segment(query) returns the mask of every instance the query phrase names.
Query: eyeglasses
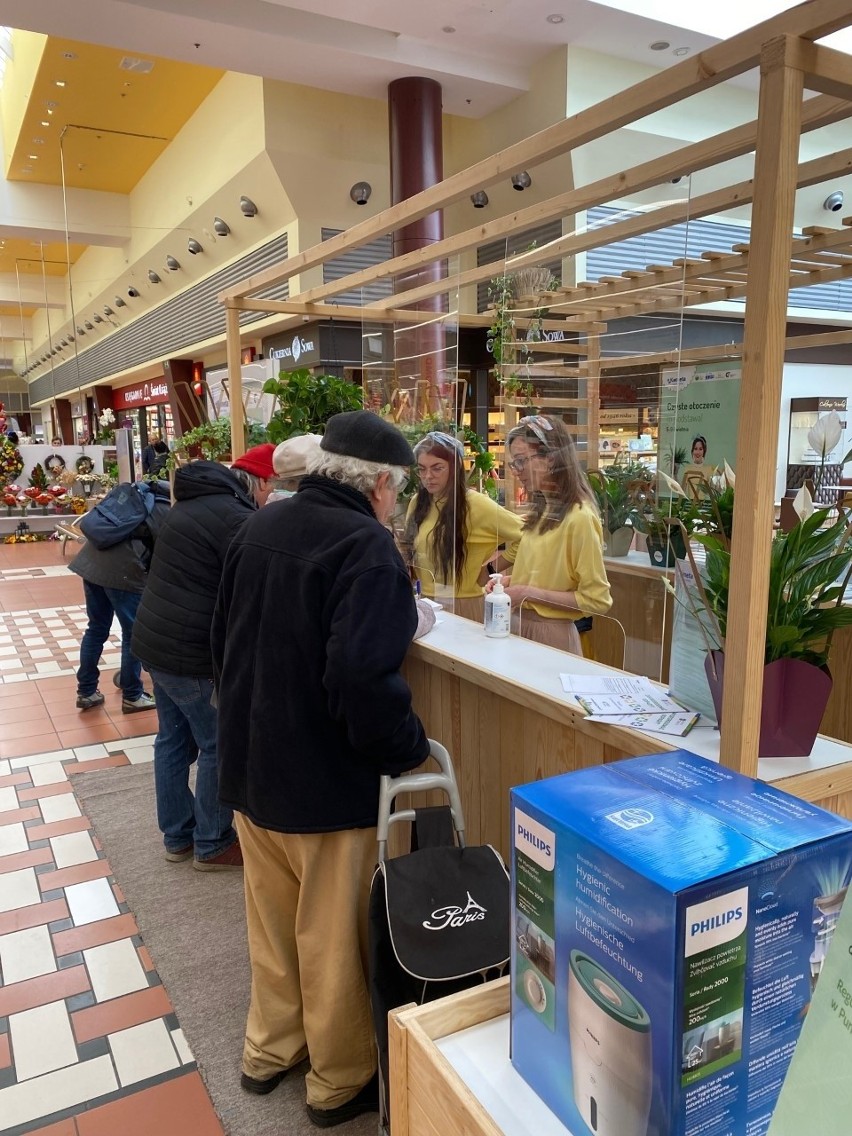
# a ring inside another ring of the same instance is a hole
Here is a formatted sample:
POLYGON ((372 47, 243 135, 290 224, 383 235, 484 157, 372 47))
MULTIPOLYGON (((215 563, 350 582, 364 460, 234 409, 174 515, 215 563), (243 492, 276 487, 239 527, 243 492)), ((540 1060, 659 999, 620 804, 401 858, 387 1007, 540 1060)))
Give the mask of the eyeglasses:
POLYGON ((530 460, 530 457, 521 457, 516 459, 511 460, 507 463, 508 467, 512 472, 519 473, 523 472, 530 460))

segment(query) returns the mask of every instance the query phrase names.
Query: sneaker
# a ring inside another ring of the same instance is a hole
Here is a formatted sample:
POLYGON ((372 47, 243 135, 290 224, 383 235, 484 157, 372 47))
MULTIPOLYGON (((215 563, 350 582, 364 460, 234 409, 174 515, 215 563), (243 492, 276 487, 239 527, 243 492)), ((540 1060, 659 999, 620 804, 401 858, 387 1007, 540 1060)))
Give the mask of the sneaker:
POLYGON ((87 710, 101 705, 105 702, 104 695, 97 689, 92 695, 82 695, 78 694, 76 700, 76 707, 81 710, 87 710))
POLYGON ((192 843, 180 849, 174 850, 166 850, 165 855, 165 859, 170 862, 177 863, 186 861, 193 856, 194 849, 192 843))
POLYGON ((243 866, 243 859, 239 841, 235 842, 222 852, 215 856, 204 859, 194 858, 194 868, 199 871, 210 871, 241 870, 243 866))
MULTIPOLYGON (((154 697, 146 692, 144 692, 135 700, 122 699, 122 713, 127 714, 146 711, 146 710, 155 709, 156 705, 154 697)), ((103 701, 103 695, 100 700, 103 701)))
POLYGON ((287 1074, 288 1069, 283 1069, 270 1077, 262 1079, 254 1078, 245 1073, 241 1073, 240 1083, 243 1090, 256 1095, 265 1095, 272 1092, 281 1082, 287 1074))
POLYGON ((350 1120, 365 1113, 379 1111, 378 1086, 378 1077, 377 1073, 351 1100, 335 1108, 323 1109, 306 1104, 308 1117, 315 1126, 323 1128, 332 1127, 350 1120))

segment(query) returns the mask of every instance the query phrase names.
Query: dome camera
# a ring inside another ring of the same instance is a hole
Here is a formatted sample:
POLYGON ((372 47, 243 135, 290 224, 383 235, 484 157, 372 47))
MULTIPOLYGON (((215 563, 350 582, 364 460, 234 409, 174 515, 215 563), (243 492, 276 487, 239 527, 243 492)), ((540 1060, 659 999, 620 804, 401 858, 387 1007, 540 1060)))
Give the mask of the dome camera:
POLYGON ((141 294, 132 286, 128 288, 127 293, 128 297, 133 298, 137 298, 141 294))
POLYGON ((842 191, 835 191, 826 198, 823 203, 823 207, 826 211, 837 212, 843 208, 844 195, 842 191))

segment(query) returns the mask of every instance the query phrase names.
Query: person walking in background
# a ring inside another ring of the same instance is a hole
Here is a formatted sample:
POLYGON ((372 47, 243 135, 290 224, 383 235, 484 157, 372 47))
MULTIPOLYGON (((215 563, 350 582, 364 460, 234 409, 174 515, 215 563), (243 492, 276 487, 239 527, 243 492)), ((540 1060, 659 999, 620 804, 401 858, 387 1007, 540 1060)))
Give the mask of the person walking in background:
POLYGON ((217 462, 197 461, 177 470, 174 480, 175 503, 161 536, 135 625, 133 645, 152 677, 157 704, 158 731, 153 752, 157 814, 168 862, 180 862, 192 858, 197 871, 239 869, 243 862, 230 808, 219 802, 216 737, 217 713, 213 703, 213 668, 210 644, 210 628, 226 552, 233 538, 259 504, 250 489, 254 485, 265 499, 266 479, 250 471, 257 470, 272 476, 270 451, 264 446, 249 451, 229 469, 217 462), (194 796, 189 785, 190 768, 198 761, 194 796))
POLYGON ((521 481, 530 504, 513 569, 506 590, 513 604, 513 625, 523 636, 577 654, 583 654, 575 623, 583 615, 606 614, 612 602, 603 559, 603 535, 594 495, 578 461, 574 442, 560 419, 537 415, 522 418, 507 436, 507 448, 511 456, 509 466, 521 481))
POLYGON ((412 545, 412 565, 425 595, 434 599, 456 614, 482 622, 484 615, 484 583, 487 576, 487 562, 499 546, 505 544, 505 550, 495 557, 495 567, 500 568, 513 563, 523 528, 522 518, 502 507, 486 495, 467 487, 464 466, 464 447, 460 440, 444 432, 432 431, 413 447, 420 486, 408 509, 406 524, 406 542, 412 545))
POLYGON ((376 829, 380 774, 401 774, 425 761, 429 745, 400 669, 417 624, 417 611, 407 571, 386 526, 414 456, 401 431, 368 410, 333 415, 294 498, 260 510, 238 533, 228 551, 211 635, 219 709, 220 799, 234 808, 245 864, 246 906, 252 989, 243 1055, 241 1087, 258 1095, 272 1091, 291 1068, 309 1055, 311 1066, 306 1078, 308 1118, 319 1127, 330 1127, 377 1108, 376 1052, 366 973, 368 892, 376 857, 376 829))
POLYGON ((149 436, 149 444, 143 449, 141 457, 142 469, 145 476, 159 471, 169 452, 168 447, 162 440, 159 432, 152 432, 149 436))
POLYGON ((87 540, 68 567, 82 578, 88 622, 80 646, 80 664, 77 673, 77 708, 84 711, 102 705, 105 699, 98 686, 100 672, 98 664, 114 618, 118 619, 122 631, 121 666, 116 684, 122 688, 122 713, 129 714, 154 708, 154 700, 143 688, 140 660, 132 653, 131 641, 135 617, 146 582, 156 539, 169 511, 169 486, 165 483, 153 483, 154 505, 146 520, 127 538, 110 547, 99 549, 87 540))

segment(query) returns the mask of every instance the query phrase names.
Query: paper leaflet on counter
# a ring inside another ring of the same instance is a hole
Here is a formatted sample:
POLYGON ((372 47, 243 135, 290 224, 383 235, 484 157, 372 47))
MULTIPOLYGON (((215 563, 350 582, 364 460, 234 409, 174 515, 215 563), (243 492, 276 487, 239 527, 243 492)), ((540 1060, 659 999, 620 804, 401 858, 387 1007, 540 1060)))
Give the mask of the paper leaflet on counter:
POLYGON ((591 715, 590 719, 598 722, 616 725, 622 727, 654 732, 677 736, 685 736, 696 724, 700 718, 699 714, 680 709, 676 712, 656 713, 642 713, 634 715, 619 714, 615 715, 599 714, 591 715))
POLYGON ((608 723, 683 736, 694 726, 700 716, 688 710, 645 677, 620 675, 609 676, 560 674, 563 689, 573 697, 592 719, 608 723))

